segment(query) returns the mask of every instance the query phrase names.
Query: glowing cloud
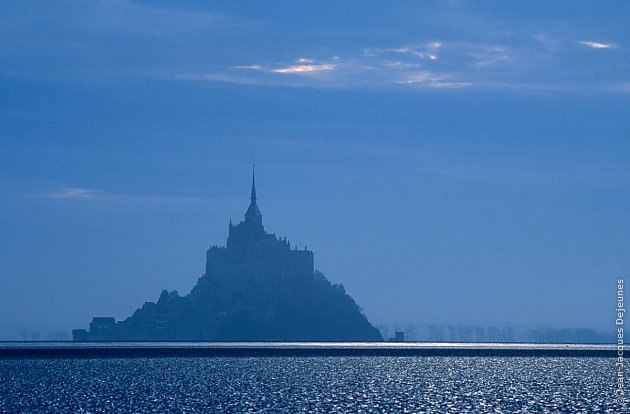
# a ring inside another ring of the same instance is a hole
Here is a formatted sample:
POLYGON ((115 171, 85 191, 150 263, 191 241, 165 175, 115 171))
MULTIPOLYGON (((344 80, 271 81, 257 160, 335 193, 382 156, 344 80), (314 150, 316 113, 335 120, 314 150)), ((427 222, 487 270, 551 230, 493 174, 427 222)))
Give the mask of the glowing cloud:
POLYGON ((580 41, 576 43, 578 43, 594 49, 605 49, 616 48, 616 44, 608 44, 599 42, 589 41, 580 41))
POLYGON ((337 65, 327 64, 316 65, 308 64, 304 64, 298 65, 291 66, 284 68, 279 68, 272 71, 276 73, 291 74, 302 74, 323 71, 330 71, 335 69, 337 65))

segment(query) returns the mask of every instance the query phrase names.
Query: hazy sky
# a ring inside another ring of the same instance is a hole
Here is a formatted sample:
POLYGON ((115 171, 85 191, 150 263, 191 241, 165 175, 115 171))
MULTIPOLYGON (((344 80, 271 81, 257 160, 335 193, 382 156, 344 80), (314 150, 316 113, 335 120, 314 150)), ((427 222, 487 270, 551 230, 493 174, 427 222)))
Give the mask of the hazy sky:
POLYGON ((630 276, 630 3, 625 1, 395 1, 147 1, 0 1, 0 338, 10 338, 19 331, 85 328, 92 316, 126 317, 165 288, 187 294, 204 271, 206 248, 226 241, 229 218, 240 221, 248 205, 251 164, 256 162, 258 199, 266 229, 314 251, 316 268, 346 288, 374 323, 524 324, 612 329, 618 276, 630 276))

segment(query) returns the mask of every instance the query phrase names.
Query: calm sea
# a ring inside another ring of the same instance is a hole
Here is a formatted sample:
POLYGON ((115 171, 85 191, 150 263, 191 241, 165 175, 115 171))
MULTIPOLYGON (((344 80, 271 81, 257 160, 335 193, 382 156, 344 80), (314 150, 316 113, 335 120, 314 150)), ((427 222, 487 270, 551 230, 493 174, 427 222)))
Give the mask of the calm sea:
POLYGON ((332 357, 309 356, 303 357, 87 358, 18 358, 0 359, 0 413, 75 413, 180 412, 185 413, 240 412, 344 412, 507 413, 525 412, 576 413, 621 413, 625 409, 616 402, 615 390, 617 371, 614 358, 607 357, 405 356, 338 356, 332 357))

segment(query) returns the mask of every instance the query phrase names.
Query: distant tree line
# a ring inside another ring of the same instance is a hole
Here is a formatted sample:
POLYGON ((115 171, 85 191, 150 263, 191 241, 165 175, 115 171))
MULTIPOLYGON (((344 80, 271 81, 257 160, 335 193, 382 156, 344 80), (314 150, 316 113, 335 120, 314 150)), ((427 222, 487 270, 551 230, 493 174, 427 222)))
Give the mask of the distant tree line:
POLYGON ((396 331, 404 331, 406 341, 453 342, 522 342, 545 343, 615 343, 615 332, 602 332, 586 328, 534 328, 517 330, 509 326, 477 326, 455 325, 438 325, 434 324, 425 326, 401 325, 391 325, 381 324, 377 326, 384 339, 393 337, 396 331))
POLYGON ((39 332, 30 332, 22 331, 20 337, 21 341, 65 341, 70 339, 69 333, 65 331, 58 330, 58 331, 49 332, 44 335, 39 332))
POLYGON ((607 333, 598 332, 592 329, 580 328, 574 329, 542 328, 537 328, 528 330, 528 342, 553 343, 610 343, 611 341, 610 335, 607 333))
POLYGON ((428 340, 438 342, 442 341, 457 342, 510 342, 514 341, 514 332, 512 328, 508 327, 504 327, 500 328, 496 327, 468 326, 454 326, 450 325, 446 327, 437 325, 428 325, 428 340))

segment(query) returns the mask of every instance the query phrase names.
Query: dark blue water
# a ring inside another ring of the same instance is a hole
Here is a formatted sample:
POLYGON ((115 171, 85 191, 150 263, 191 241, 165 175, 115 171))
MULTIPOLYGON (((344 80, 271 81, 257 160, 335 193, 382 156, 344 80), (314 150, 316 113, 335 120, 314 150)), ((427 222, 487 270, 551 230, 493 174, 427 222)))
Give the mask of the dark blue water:
POLYGON ((624 412, 615 399, 615 358, 481 357, 257 357, 251 358, 16 359, 0 360, 0 413, 60 413, 175 412, 194 413, 217 412, 424 412, 428 413, 533 412, 570 413, 624 412))

